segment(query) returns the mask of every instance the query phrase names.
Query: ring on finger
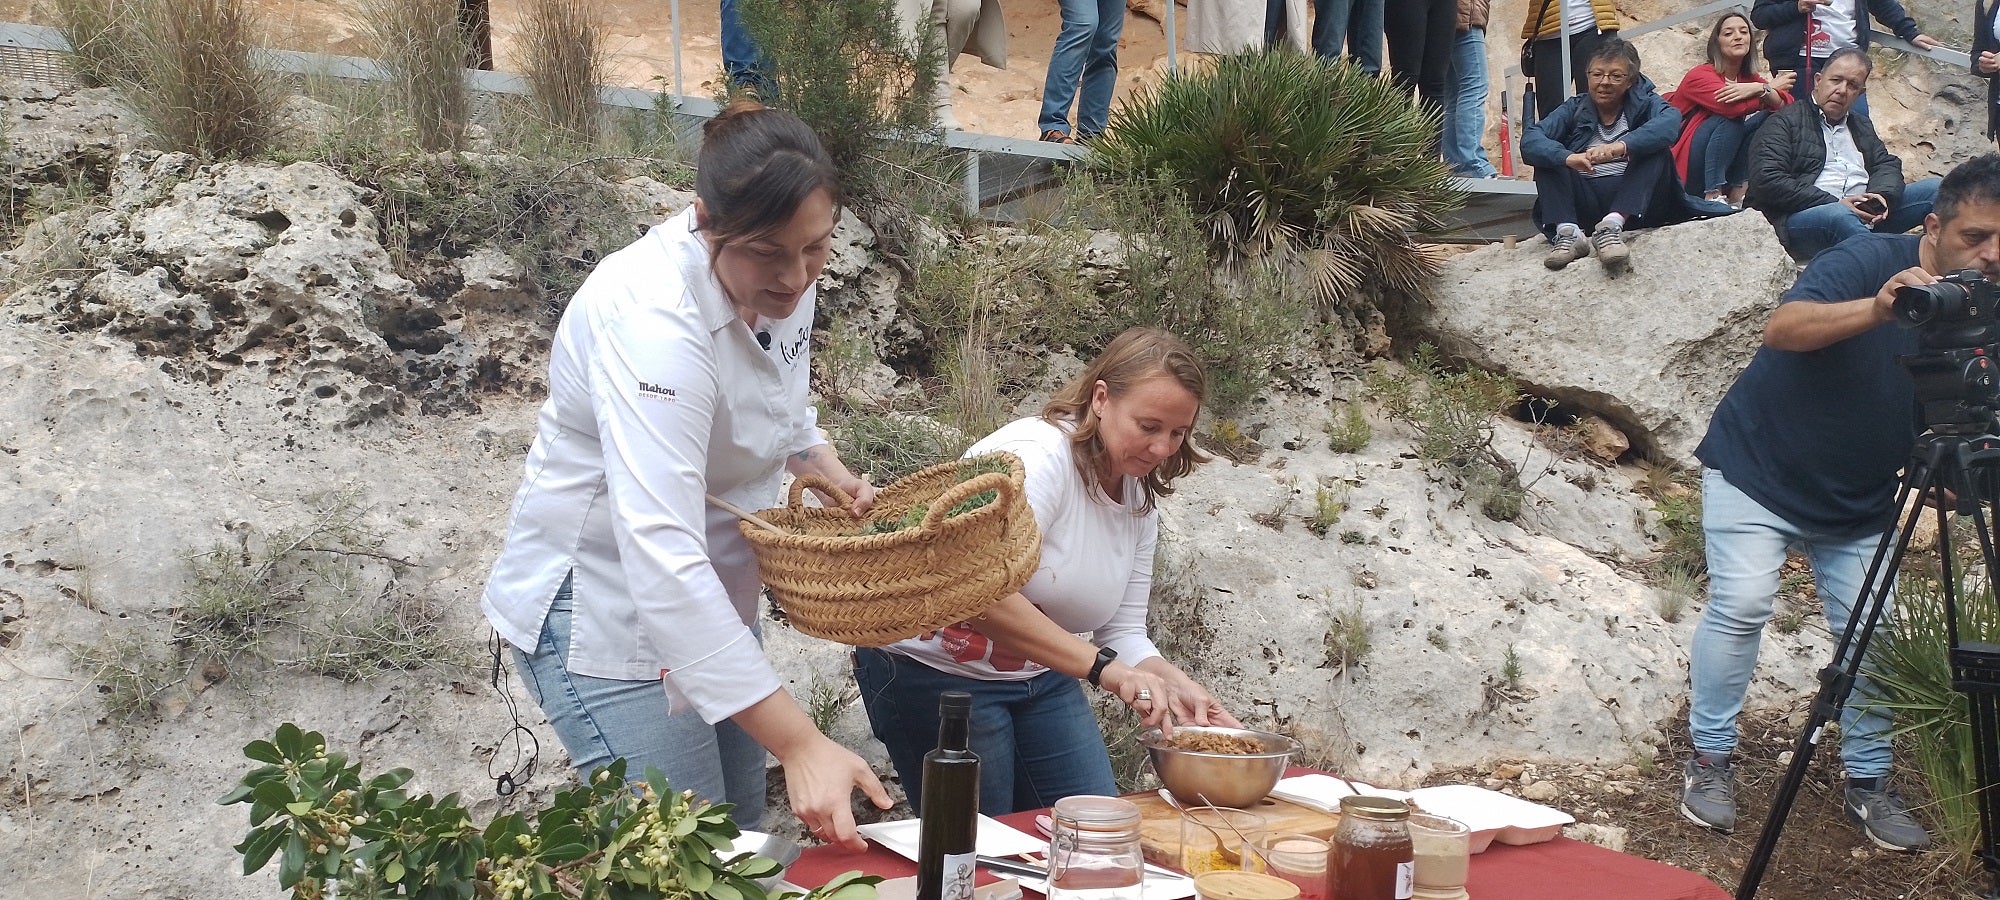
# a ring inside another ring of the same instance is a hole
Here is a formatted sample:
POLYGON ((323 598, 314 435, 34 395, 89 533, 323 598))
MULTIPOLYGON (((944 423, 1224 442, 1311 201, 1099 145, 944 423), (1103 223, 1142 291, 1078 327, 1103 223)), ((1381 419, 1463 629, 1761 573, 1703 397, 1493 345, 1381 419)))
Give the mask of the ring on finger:
POLYGON ((1140 689, 1136 694, 1135 699, 1149 701, 1152 699, 1152 695, 1149 689, 1140 689))

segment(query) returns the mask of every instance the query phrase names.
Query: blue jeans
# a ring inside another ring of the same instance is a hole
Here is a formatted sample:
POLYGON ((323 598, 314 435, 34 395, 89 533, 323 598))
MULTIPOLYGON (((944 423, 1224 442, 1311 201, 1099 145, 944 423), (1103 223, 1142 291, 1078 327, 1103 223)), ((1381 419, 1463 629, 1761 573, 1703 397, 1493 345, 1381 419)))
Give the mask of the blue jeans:
MULTIPOLYGON (((1775 515, 1730 484, 1718 470, 1703 469, 1703 524, 1710 581, 1709 601, 1695 630, 1690 655, 1690 725, 1695 749, 1707 753, 1729 753, 1736 747, 1736 722, 1757 658, 1762 630, 1772 615, 1787 547, 1797 547, 1808 556, 1830 628, 1837 637, 1846 626, 1882 535, 1840 539, 1803 531, 1775 515)), ((1863 676, 1841 713, 1842 759, 1850 777, 1871 778, 1889 774, 1891 717, 1872 702, 1873 684, 1863 676)), ((1882 621, 1872 648, 1888 640, 1888 621, 1882 621)))
POLYGON ((1485 28, 1471 28, 1456 36, 1445 84, 1441 146, 1444 157, 1456 175, 1475 178, 1497 177, 1497 172, 1486 156, 1482 143, 1485 126, 1485 106, 1489 89, 1485 45, 1485 28))
POLYGON ((513 659, 522 682, 546 716, 582 778, 587 778, 617 758, 627 759, 627 779, 639 780, 649 768, 659 770, 675 790, 691 790, 706 801, 735 803, 731 817, 742 829, 757 829, 766 806, 766 750, 739 727, 729 720, 711 726, 692 711, 670 715, 664 687, 659 680, 631 681, 598 678, 567 672, 573 599, 570 580, 565 580, 548 614, 534 654, 514 650, 513 659))
MULTIPOLYGON (((1364 71, 1370 74, 1379 74, 1383 66, 1385 0, 1313 0, 1314 13, 1310 39, 1314 52, 1324 59, 1338 59, 1345 53, 1364 71)), ((1282 41, 1288 19, 1284 0, 1267 0, 1266 44, 1276 44, 1282 41)))
POLYGON ((1870 232, 1889 234, 1903 233, 1922 225, 1932 209, 1940 180, 1934 177, 1906 185, 1899 204, 1889 211, 1888 216, 1871 228, 1863 224, 1858 214, 1844 203, 1833 202, 1791 213, 1785 222, 1785 241, 1787 248, 1796 258, 1808 259, 1850 237, 1870 232))
POLYGON ((855 675, 874 735, 885 745, 913 809, 921 809, 922 757, 936 746, 938 696, 949 689, 972 694, 970 747, 980 758, 980 812, 993 816, 1051 806, 1060 798, 1076 795, 1115 795, 1117 791, 1102 733, 1077 679, 1051 670, 1026 681, 985 681, 943 672, 908 657, 878 649, 862 648, 854 652, 855 675))
POLYGON ((759 50, 742 23, 736 0, 720 0, 720 30, 725 72, 733 85, 755 88, 763 85, 766 66, 759 50))
POLYGON ((1052 51, 1044 86, 1044 98, 1038 121, 1038 130, 1071 133, 1069 114, 1073 100, 1076 106, 1076 133, 1089 137, 1102 133, 1106 126, 1117 73, 1117 49, 1126 11, 1124 0, 1059 0, 1061 27, 1052 51))
POLYGON ((1768 113, 1759 111, 1739 121, 1711 114, 1698 127, 1691 142, 1688 163, 1687 192, 1700 195, 1747 182, 1748 158, 1748 136, 1756 130, 1768 113))

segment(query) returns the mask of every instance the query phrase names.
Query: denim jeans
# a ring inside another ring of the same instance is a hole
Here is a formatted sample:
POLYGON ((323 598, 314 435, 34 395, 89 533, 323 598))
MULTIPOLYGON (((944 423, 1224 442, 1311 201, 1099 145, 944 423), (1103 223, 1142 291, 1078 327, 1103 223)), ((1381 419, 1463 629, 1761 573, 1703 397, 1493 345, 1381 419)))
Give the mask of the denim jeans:
POLYGON ((759 50, 742 23, 736 0, 720 0, 720 20, 721 42, 725 71, 733 86, 760 88, 764 81, 766 65, 759 50))
POLYGON ((629 681, 584 676, 567 671, 572 605, 572 584, 566 579, 549 611, 534 654, 513 650, 514 663, 525 687, 543 711, 583 779, 619 758, 627 759, 627 779, 639 780, 649 768, 660 770, 674 789, 691 790, 706 801, 735 803, 731 818, 742 829, 757 829, 766 806, 766 750, 739 727, 728 720, 711 726, 692 711, 669 715, 665 689, 659 680, 629 681))
POLYGON ((970 747, 980 758, 980 811, 996 815, 1050 806, 1063 797, 1084 794, 1113 796, 1117 793, 1102 733, 1077 679, 1051 670, 1026 681, 986 681, 943 672, 910 658, 878 649, 861 648, 854 652, 855 675, 874 735, 886 746, 913 809, 921 809, 922 757, 936 746, 938 695, 950 689, 972 694, 970 747))
POLYGON ((1456 175, 1475 178, 1492 178, 1498 174, 1487 158, 1482 143, 1485 127, 1485 106, 1489 89, 1485 45, 1485 28, 1471 28, 1456 36, 1445 86, 1444 116, 1441 131, 1442 153, 1456 175))
MULTIPOLYGON (((1703 524, 1710 581, 1709 601, 1695 629, 1690 656, 1690 724, 1695 750, 1710 753, 1732 752, 1737 742, 1736 722, 1757 660, 1762 630, 1771 617, 1787 547, 1796 547, 1808 556, 1830 628, 1837 637, 1846 626, 1882 535, 1838 539, 1802 531, 1775 515, 1730 484, 1718 470, 1703 469, 1703 524)), ((1863 676, 1841 713, 1842 759, 1850 777, 1872 778, 1889 774, 1891 716, 1872 703, 1872 683, 1863 676)), ((1888 621, 1879 623, 1871 651, 1888 640, 1888 621)))
POLYGON ((1899 204, 1889 211, 1889 215, 1871 228, 1863 224, 1858 214, 1844 203, 1833 202, 1791 213, 1785 221, 1785 241, 1787 248, 1796 258, 1808 259, 1850 237, 1870 232, 1889 234, 1903 233, 1922 225, 1932 209, 1940 180, 1934 177, 1906 185, 1899 204))
POLYGON ((1748 139, 1768 114, 1764 112, 1755 112, 1740 121, 1710 114, 1698 127, 1690 144, 1687 191, 1699 195, 1747 182, 1748 158, 1748 139))
MULTIPOLYGON (((1379 74, 1383 66, 1385 0, 1313 0, 1314 13, 1310 41, 1315 54, 1327 59, 1338 59, 1345 53, 1364 71, 1370 74, 1379 74)), ((1266 44, 1281 43, 1288 22, 1285 0, 1267 0, 1266 44)))
POLYGON ((1069 118, 1072 101, 1076 106, 1076 133, 1088 137, 1100 134, 1106 127, 1117 71, 1117 50, 1126 12, 1124 0, 1059 0, 1061 27, 1052 50, 1044 87, 1044 97, 1038 123, 1038 130, 1071 133, 1069 118))

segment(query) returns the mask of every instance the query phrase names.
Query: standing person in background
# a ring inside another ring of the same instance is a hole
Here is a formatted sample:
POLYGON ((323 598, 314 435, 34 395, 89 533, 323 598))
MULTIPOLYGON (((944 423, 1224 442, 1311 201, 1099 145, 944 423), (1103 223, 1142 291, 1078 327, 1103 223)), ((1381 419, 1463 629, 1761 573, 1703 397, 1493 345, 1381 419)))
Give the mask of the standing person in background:
POLYGON ((1587 93, 1585 76, 1589 60, 1602 39, 1617 34, 1619 25, 1613 0, 1528 0, 1528 19, 1525 23, 1520 38, 1533 41, 1534 71, 1525 73, 1534 79, 1537 117, 1546 117, 1563 103, 1565 76, 1573 87, 1572 96, 1587 93), (1561 37, 1566 33, 1569 37, 1571 65, 1568 73, 1563 73, 1561 37))
MULTIPOLYGON (((1365 72, 1378 75, 1383 67, 1385 0, 1313 0, 1314 13, 1311 34, 1311 46, 1317 55, 1327 60, 1340 59, 1344 54, 1365 72)), ((1276 45, 1282 42, 1289 23, 1287 0, 1266 0, 1266 45, 1276 45)), ((1399 3, 1417 0, 1395 0, 1399 3)))
POLYGON ((1239 724, 1207 691, 1161 655, 1146 631, 1159 519, 1157 500, 1204 458, 1188 440, 1207 384, 1200 362, 1181 340, 1160 329, 1132 328, 1121 334, 1046 405, 1040 416, 1013 421, 975 444, 966 455, 1005 450, 1019 456, 1025 472, 1026 498, 1041 532, 1041 564, 1026 585, 975 619, 880 648, 859 648, 854 653, 855 675, 874 734, 885 744, 913 807, 920 807, 922 757, 932 745, 940 692, 957 689, 973 695, 971 749, 981 757, 980 805, 988 816, 1044 807, 1072 794, 1117 794, 1103 734, 1078 679, 1113 693, 1149 724, 1239 724))
POLYGON ((1987 80, 1987 115, 1986 136, 2000 142, 2000 1, 1988 6, 1986 0, 1975 0, 1973 71, 1987 80))
POLYGON ((1691 192, 1701 190, 1706 200, 1720 200, 1740 209, 1747 185, 1749 138, 1769 112, 1791 103, 1792 72, 1780 72, 1770 82, 1753 70, 1756 40, 1748 17, 1733 10, 1720 17, 1712 27, 1707 46, 1707 62, 1691 68, 1668 100, 1683 114, 1682 131, 1672 150, 1678 175, 1691 192))
POLYGON ((1384 28, 1392 75, 1398 85, 1406 90, 1414 89, 1422 105, 1428 111, 1442 113, 1454 44, 1454 32, 1459 17, 1457 0, 1398 0, 1385 7, 1384 28))
POLYGON ((792 809, 812 834, 860 851, 850 800, 857 787, 884 810, 892 804, 865 760, 821 734, 785 687, 758 642, 761 585, 754 557, 733 516, 705 504, 705 493, 753 510, 776 502, 783 472, 820 475, 852 497, 856 516, 872 505, 873 489, 846 468, 818 430, 807 396, 816 279, 825 267, 839 213, 839 177, 816 135, 795 116, 740 99, 704 126, 692 206, 600 262, 566 307, 552 343, 548 388, 502 547, 480 604, 492 628, 512 646, 516 670, 584 778, 623 757, 634 780, 653 768, 706 801, 732 803, 738 827, 756 829, 766 806, 766 751, 783 765, 792 809))
POLYGON ((1489 88, 1485 38, 1491 0, 1457 0, 1457 29, 1446 78, 1441 141, 1444 157, 1456 175, 1472 178, 1493 178, 1499 175, 1487 158, 1482 144, 1485 128, 1485 111, 1489 88))
MULTIPOLYGON (((1830 56, 1837 50, 1848 48, 1869 49, 1869 15, 1902 39, 1927 50, 1940 44, 1922 31, 1898 0, 1757 0, 1750 17, 1755 26, 1768 32, 1765 41, 1765 55, 1774 74, 1788 71, 1795 74, 1794 90, 1804 96, 1813 92, 1813 82, 1830 56), (1810 73, 1805 72, 1808 54, 1811 58, 1810 73), (1809 22, 1812 44, 1806 47, 1809 22)), ((1865 94, 1853 110, 1865 116, 1868 112, 1865 94)))
POLYGON ((1125 0, 1059 0, 1061 27, 1050 56, 1039 120, 1040 140, 1061 143, 1087 142, 1102 133, 1106 126, 1117 73, 1117 50, 1126 11, 1125 0), (1073 102, 1077 110, 1074 131, 1069 118, 1073 102))
POLYGON ((754 92, 763 87, 766 75, 764 62, 761 53, 743 23, 737 6, 738 0, 720 0, 720 29, 724 68, 731 89, 744 88, 754 92))

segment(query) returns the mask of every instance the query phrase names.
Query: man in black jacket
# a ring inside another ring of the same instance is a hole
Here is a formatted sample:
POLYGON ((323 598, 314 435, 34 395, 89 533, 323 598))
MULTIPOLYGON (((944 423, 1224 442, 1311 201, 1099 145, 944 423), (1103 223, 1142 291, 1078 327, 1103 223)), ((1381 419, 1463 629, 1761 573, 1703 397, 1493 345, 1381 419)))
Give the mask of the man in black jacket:
POLYGON ((1866 53, 1854 47, 1836 51, 1827 61, 1810 98, 1774 112, 1752 138, 1747 204, 1764 212, 1792 257, 1804 261, 1849 237, 1867 232, 1902 233, 1918 226, 1931 211, 1939 180, 1935 178, 1904 185, 1901 161, 1882 144, 1867 116, 1855 109, 1873 67, 1866 53))
MULTIPOLYGON (((1814 81, 1835 51, 1846 48, 1868 49, 1871 17, 1902 39, 1927 50, 1940 44, 1922 31, 1898 0, 1757 0, 1750 14, 1754 26, 1767 32, 1763 49, 1773 71, 1792 71, 1797 76, 1795 94, 1811 93, 1814 81), (1807 33, 1812 36, 1810 73, 1807 69, 1807 33)), ((1858 112, 1867 113, 1865 96, 1857 105, 1858 112)))

